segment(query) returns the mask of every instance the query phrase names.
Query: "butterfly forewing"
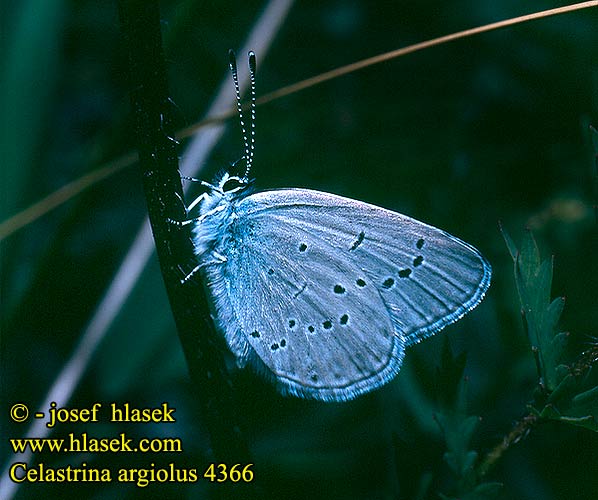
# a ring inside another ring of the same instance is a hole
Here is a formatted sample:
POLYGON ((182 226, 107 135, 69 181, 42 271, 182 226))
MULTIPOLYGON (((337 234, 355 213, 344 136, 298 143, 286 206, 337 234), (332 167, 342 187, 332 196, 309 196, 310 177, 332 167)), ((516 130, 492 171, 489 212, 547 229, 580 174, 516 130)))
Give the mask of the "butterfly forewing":
MULTIPOLYGON (((408 345, 415 343, 457 320, 479 303, 490 284, 491 267, 475 248, 443 231, 400 214, 361 202, 321 192, 299 189, 286 189, 258 193, 243 200, 240 206, 250 219, 260 214, 276 222, 277 230, 282 228, 292 235, 307 234, 307 239, 315 237, 328 243, 328 260, 338 259, 350 261, 368 277, 367 284, 378 289, 398 331, 405 336, 408 345)), ((352 276, 357 281, 361 276, 352 276)))

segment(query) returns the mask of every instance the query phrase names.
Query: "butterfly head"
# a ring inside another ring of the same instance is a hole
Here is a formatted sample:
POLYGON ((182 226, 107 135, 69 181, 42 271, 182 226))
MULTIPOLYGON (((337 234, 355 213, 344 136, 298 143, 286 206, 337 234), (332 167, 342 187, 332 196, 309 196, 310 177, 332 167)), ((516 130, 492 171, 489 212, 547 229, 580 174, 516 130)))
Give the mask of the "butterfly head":
POLYGON ((244 176, 232 175, 226 171, 219 180, 217 186, 218 187, 217 192, 224 198, 235 198, 243 194, 250 187, 254 180, 244 176))

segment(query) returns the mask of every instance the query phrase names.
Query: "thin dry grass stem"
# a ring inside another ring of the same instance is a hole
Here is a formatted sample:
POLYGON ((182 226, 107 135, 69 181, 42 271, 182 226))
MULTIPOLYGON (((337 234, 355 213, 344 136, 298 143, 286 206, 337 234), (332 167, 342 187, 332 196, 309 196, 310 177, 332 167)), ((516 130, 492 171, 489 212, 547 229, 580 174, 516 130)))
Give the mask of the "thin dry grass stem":
MULTIPOLYGON (((395 50, 352 63, 281 88, 260 97, 256 102, 258 106, 347 74, 399 57, 436 46, 483 33, 549 17, 598 6, 598 0, 592 0, 500 21, 450 34, 395 50)), ((78 194, 85 189, 125 167, 132 165, 135 160, 132 152, 102 167, 68 184, 20 212, 0 223, 0 241, 78 194)), ((224 121, 236 115, 236 110, 232 107, 229 111, 205 119, 193 125, 180 130, 176 135, 177 139, 186 139, 203 127, 224 121)))

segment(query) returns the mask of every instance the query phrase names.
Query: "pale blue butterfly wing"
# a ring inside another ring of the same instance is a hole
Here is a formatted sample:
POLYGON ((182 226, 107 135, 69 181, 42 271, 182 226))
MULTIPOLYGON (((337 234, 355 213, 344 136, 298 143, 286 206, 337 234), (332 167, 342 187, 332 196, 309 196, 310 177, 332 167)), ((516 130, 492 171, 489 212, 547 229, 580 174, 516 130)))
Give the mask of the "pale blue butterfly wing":
POLYGON ((480 302, 490 283, 490 266, 477 250, 443 231, 410 218, 369 204, 325 193, 302 189, 285 189, 229 198, 225 203, 227 210, 216 225, 195 226, 196 241, 207 236, 211 242, 210 253, 220 257, 212 260, 204 250, 198 257, 205 260, 204 272, 213 301, 217 323, 241 365, 248 363, 274 381, 282 392, 320 400, 347 400, 374 389, 394 377, 400 368, 406 347, 420 341, 460 318, 480 302))

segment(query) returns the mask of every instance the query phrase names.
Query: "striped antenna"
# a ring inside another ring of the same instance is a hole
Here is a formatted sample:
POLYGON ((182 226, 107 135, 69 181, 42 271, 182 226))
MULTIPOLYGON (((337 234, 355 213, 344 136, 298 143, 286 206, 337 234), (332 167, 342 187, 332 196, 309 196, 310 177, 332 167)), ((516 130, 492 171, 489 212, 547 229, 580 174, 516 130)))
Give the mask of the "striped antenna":
POLYGON ((248 55, 248 59, 250 74, 250 117, 251 121, 250 138, 250 152, 249 159, 247 163, 247 168, 244 176, 247 177, 253 160, 255 141, 255 127, 256 105, 256 84, 255 80, 256 66, 256 57, 254 51, 249 51, 248 55))
POLYGON ((256 59, 253 51, 249 52, 249 60, 251 88, 250 133, 250 138, 248 137, 243 114, 237 68, 236 59, 234 51, 229 50, 229 65, 232 75, 235 87, 237 108, 239 116, 244 144, 245 152, 243 156, 246 162, 246 168, 244 177, 248 176, 251 166, 253 158, 255 139, 255 108, 256 104, 255 81, 256 59))

